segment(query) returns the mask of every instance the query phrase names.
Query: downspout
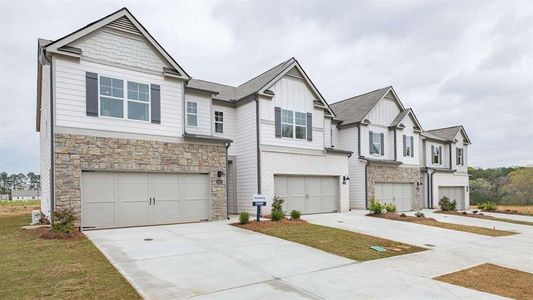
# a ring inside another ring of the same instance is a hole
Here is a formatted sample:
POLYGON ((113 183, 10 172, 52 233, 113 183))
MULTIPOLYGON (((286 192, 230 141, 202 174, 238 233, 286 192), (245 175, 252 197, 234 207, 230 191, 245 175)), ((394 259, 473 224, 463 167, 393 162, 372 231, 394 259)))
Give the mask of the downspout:
MULTIPOLYGON (((51 156, 50 181, 50 222, 53 223, 53 216, 55 209, 55 160, 54 153, 55 149, 54 144, 54 124, 55 126, 54 117, 54 103, 53 94, 54 96, 53 89, 54 89, 53 82, 54 84, 53 75, 53 58, 51 57, 49 62, 50 64, 50 124, 50 140, 51 138, 50 144, 51 156)), ((46 49, 45 51, 44 56, 46 60, 46 49)))
POLYGON ((259 117, 259 102, 257 94, 254 96, 254 100, 256 103, 256 133, 257 141, 256 145, 257 151, 256 156, 257 154, 257 182, 258 194, 261 194, 261 168, 260 147, 260 139, 259 132, 260 134, 260 129, 259 124, 260 126, 259 117))
POLYGON ((454 170, 452 168, 452 143, 450 143, 449 146, 449 167, 450 171, 454 170))
POLYGON ((361 157, 361 131, 360 124, 357 124, 358 136, 358 157, 361 157))
POLYGON ((433 176, 436 172, 436 170, 435 169, 431 169, 434 171, 431 173, 430 180, 430 189, 431 189, 429 194, 427 194, 431 196, 431 204, 430 208, 432 209, 434 208, 434 204, 433 185, 433 176))
POLYGON ((360 156, 359 159, 365 161, 365 209, 368 209, 368 174, 369 160, 362 156, 360 156))
POLYGON ((397 161, 397 132, 396 128, 392 129, 394 130, 394 161, 397 161))
POLYGON ((229 214, 229 186, 227 178, 228 178, 228 148, 230 147, 231 143, 227 142, 225 146, 226 151, 225 154, 225 164, 226 174, 225 178, 226 184, 226 215, 228 221, 230 219, 229 214))

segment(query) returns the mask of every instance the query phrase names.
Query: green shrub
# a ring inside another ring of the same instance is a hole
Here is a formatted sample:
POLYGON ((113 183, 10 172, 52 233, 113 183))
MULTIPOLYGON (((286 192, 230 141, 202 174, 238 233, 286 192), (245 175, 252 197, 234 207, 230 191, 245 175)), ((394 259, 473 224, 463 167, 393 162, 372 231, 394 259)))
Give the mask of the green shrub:
POLYGON ((59 234, 70 234, 74 232, 76 227, 75 222, 76 218, 73 211, 70 209, 64 209, 60 210, 54 211, 53 216, 53 223, 51 226, 51 232, 59 234))
POLYGON ((272 210, 271 216, 271 220, 274 221, 279 221, 284 218, 284 213, 282 211, 276 210, 272 210))
POLYGON ((372 197, 370 199, 369 211, 370 209, 371 214, 381 214, 383 211, 385 209, 383 204, 375 199, 376 198, 372 197))
POLYGON ((402 213, 401 212, 400 217, 406 217, 408 216, 404 213, 402 213))
POLYGON ((426 216, 421 212, 419 211, 415 213, 415 216, 419 218, 423 218, 426 216))
POLYGON ((439 205, 441 210, 444 211, 454 211, 456 210, 456 206, 457 204, 455 200, 451 201, 450 200, 448 197, 444 196, 439 200, 439 205))
POLYGON ((296 210, 292 210, 290 214, 292 220, 296 220, 300 219, 301 213, 300 211, 296 210))
POLYGON ((239 221, 241 224, 245 224, 249 223, 250 219, 250 216, 248 212, 241 212, 239 215, 239 221))
POLYGON ((275 211, 283 212, 283 207, 284 199, 280 198, 279 196, 275 196, 273 199, 272 204, 272 212, 275 211))
POLYGON ((478 208, 485 209, 483 210, 489 211, 493 211, 497 210, 497 204, 493 202, 489 201, 488 201, 479 205, 478 208))
POLYGON ((383 205, 385 206, 384 207, 387 212, 392 213, 396 212, 396 206, 392 203, 387 203, 383 205))

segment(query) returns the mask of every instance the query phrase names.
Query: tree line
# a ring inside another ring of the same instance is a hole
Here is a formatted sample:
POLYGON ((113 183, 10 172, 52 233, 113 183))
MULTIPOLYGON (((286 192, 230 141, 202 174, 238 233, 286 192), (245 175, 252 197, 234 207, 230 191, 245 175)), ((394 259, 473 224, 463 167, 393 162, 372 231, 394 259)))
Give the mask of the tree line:
POLYGON ((20 173, 9 174, 6 172, 0 172, 0 194, 11 194, 12 191, 19 190, 40 190, 40 175, 30 172, 26 174, 20 173))
POLYGON ((510 167, 492 168, 486 169, 469 167, 468 172, 470 176, 470 199, 472 204, 476 204, 487 201, 490 201, 503 204, 533 204, 533 167, 510 167))

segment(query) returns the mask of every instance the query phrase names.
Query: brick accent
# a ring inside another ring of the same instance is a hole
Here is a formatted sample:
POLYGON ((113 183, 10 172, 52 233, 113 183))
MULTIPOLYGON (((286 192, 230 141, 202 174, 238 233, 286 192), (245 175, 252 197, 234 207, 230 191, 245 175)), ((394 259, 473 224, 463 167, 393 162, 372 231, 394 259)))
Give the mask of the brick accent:
POLYGON ((396 183, 411 183, 415 184, 413 209, 417 210, 422 208, 422 201, 420 189, 416 190, 416 183, 420 181, 420 169, 418 168, 401 167, 397 166, 381 165, 370 165, 368 168, 368 193, 369 197, 375 196, 375 183, 381 183, 385 182, 396 183))
POLYGON ((226 150, 224 145, 216 144, 174 143, 142 140, 111 138, 79 135, 55 134, 55 209, 68 208, 74 209, 79 221, 81 205, 81 194, 80 185, 82 170, 165 172, 188 173, 205 173, 210 174, 211 182, 211 220, 220 220, 226 218, 226 194, 225 175, 220 178, 217 177, 217 172, 222 170, 226 174, 226 150))

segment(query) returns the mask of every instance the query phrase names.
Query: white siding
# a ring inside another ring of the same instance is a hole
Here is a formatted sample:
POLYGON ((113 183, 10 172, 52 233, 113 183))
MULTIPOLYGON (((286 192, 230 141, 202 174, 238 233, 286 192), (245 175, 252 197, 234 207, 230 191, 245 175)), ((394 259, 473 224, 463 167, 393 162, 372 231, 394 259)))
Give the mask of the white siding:
POLYGON ((44 65, 42 69, 42 80, 40 122, 40 171, 41 201, 41 212, 48 218, 50 217, 51 203, 50 204, 51 197, 50 184, 51 162, 51 127, 52 125, 50 121, 50 65, 44 65))
POLYGON ((212 105, 212 114, 211 118, 212 122, 212 132, 214 136, 222 137, 225 138, 230 139, 234 141, 228 150, 229 155, 236 155, 237 151, 238 144, 236 142, 237 133, 238 127, 237 129, 236 109, 229 107, 217 105, 212 105), (215 111, 219 111, 223 112, 223 133, 221 134, 215 132, 215 121, 214 117, 215 111))
POLYGON ((324 146, 326 147, 330 147, 333 145, 331 135, 332 137, 332 131, 333 131, 332 127, 331 120, 330 118, 324 118, 324 146))
POLYGON ((140 36, 119 32, 115 30, 104 28, 79 40, 72 43, 71 45, 82 49, 82 56, 104 61, 110 63, 121 64, 148 70, 159 72, 163 72, 163 67, 171 67, 149 43, 145 38, 140 36))
POLYGON ((55 74, 55 106, 56 126, 130 133, 176 137, 181 137, 183 130, 182 116, 183 112, 183 82, 178 80, 165 78, 160 76, 103 65, 81 60, 77 61, 59 58, 54 58, 55 74), (104 117, 94 117, 86 116, 86 102, 85 79, 85 72, 91 72, 120 79, 161 85, 161 124, 153 124, 148 122, 104 117))
POLYGON ((276 95, 271 99, 260 97, 260 115, 261 119, 260 136, 262 145, 269 145, 307 149, 323 150, 324 146, 324 115, 323 110, 315 109, 313 102, 316 97, 303 79, 298 78, 287 75, 283 77, 270 88, 276 95), (313 125, 312 123, 313 131, 312 141, 292 138, 275 138, 275 107, 282 107, 280 108, 305 113, 312 113, 313 125))
POLYGON ((465 209, 469 209, 469 192, 466 192, 466 188, 469 184, 469 179, 468 174, 464 174, 437 172, 433 177, 433 189, 432 191, 434 199, 433 200, 433 206, 438 209, 439 195, 439 187, 461 187, 465 189, 465 209))
MULTIPOLYGON (((341 141, 339 138, 339 129, 335 126, 331 126, 331 131, 330 129, 331 135, 331 142, 332 142, 331 146, 335 147, 339 147, 341 143, 341 141)), ((344 149, 347 150, 351 150, 349 149, 344 149)))
POLYGON ((401 123, 405 125, 405 128, 402 130, 397 130, 397 159, 405 164, 414 165, 419 165, 419 157, 420 151, 419 146, 420 148, 419 142, 420 138, 419 133, 414 133, 414 124, 409 116, 405 116, 403 121, 401 123), (406 135, 407 137, 412 136, 413 138, 413 156, 403 156, 403 135, 406 135))
POLYGON ((365 208, 366 201, 365 200, 365 163, 359 160, 358 155, 358 131, 357 127, 350 127, 339 130, 339 137, 342 142, 339 146, 340 149, 352 151, 355 153, 348 159, 348 167, 350 180, 349 183, 349 196, 350 200, 349 202, 350 208, 365 208))
POLYGON ((394 136, 393 132, 384 126, 377 126, 372 124, 367 126, 361 126, 361 155, 362 155, 371 159, 390 160, 394 160, 394 136), (384 155, 376 154, 369 154, 369 133, 371 130, 375 134, 384 134, 384 155))
MULTIPOLYGON (((197 103, 197 127, 191 127, 187 125, 187 122, 185 122, 186 126, 185 131, 188 133, 206 135, 211 135, 211 120, 212 116, 211 109, 211 105, 212 101, 210 96, 203 94, 185 92, 185 102, 189 101, 197 103)), ((186 105, 185 107, 185 115, 186 113, 186 105)))
POLYGON ((426 166, 432 168, 449 168, 448 162, 449 160, 449 145, 442 143, 426 140, 426 166), (432 154, 431 150, 433 144, 434 147, 442 147, 442 151, 441 155, 442 159, 440 164, 433 164, 432 161, 432 154))
POLYGON ((252 101, 237 108, 235 112, 237 123, 237 128, 239 128, 239 134, 235 138, 237 162, 237 204, 240 209, 249 206, 251 202, 252 196, 258 192, 257 185, 257 155, 256 122, 256 102, 252 101))
POLYGON ((369 113, 367 116, 371 123, 380 125, 389 126, 396 117, 400 112, 400 109, 397 104, 395 100, 387 98, 383 98, 369 113))
POLYGON ((456 137, 457 142, 452 145, 452 168, 456 170, 460 173, 467 173, 468 161, 468 146, 463 144, 466 142, 461 132, 459 132, 456 137), (462 165, 458 165, 456 164, 457 160, 456 153, 456 148, 462 148, 463 150, 463 156, 464 164, 462 165))
MULTIPOLYGON (((342 185, 342 176, 348 175, 347 158, 345 155, 331 155, 319 154, 315 155, 266 151, 261 151, 261 172, 262 192, 267 198, 267 206, 264 211, 270 212, 272 199, 274 196, 274 175, 312 175, 337 176, 339 181, 340 211, 347 211, 349 208, 349 190, 348 185, 342 185), (313 163, 308 163, 311 159, 313 163)), ((251 206, 251 202, 249 199, 240 210, 247 210, 254 214, 254 207, 251 206)))

